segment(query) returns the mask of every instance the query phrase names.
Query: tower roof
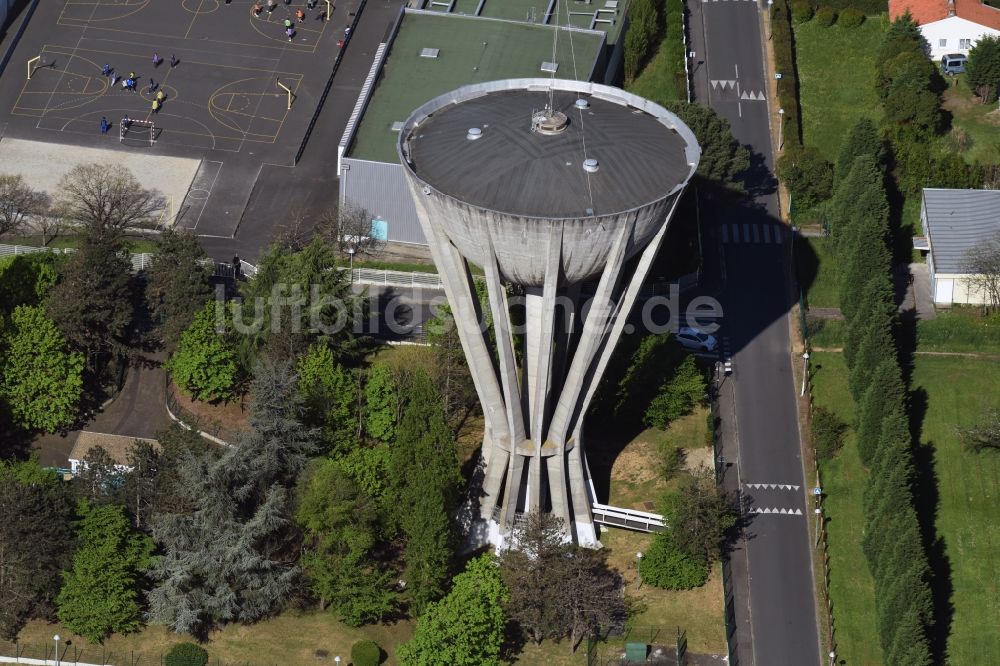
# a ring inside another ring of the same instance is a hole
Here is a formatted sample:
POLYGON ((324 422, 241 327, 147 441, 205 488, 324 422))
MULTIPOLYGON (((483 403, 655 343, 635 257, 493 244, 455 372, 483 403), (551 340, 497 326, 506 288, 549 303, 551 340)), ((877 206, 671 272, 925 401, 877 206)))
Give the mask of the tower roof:
POLYGON ((590 83, 543 79, 523 79, 471 85, 429 102, 414 113, 401 133, 401 147, 409 167, 421 181, 444 194, 478 207, 510 214, 544 218, 580 218, 608 215, 633 209, 663 198, 688 181, 698 160, 699 149, 689 129, 661 107, 617 89, 590 83), (552 134, 537 120, 549 104, 551 87, 552 114, 564 113, 568 122, 563 130, 552 134))

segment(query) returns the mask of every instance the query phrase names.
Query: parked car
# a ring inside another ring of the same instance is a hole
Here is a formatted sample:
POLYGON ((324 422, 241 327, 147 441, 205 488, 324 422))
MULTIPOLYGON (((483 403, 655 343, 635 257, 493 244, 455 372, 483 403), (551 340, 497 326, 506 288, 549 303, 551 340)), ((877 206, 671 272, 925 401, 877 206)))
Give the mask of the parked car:
POLYGON ((941 65, 945 74, 955 74, 964 73, 967 61, 967 56, 960 54, 948 54, 941 57, 941 65))
POLYGON ((685 348, 689 350, 710 352, 715 351, 717 347, 717 342, 714 337, 695 328, 689 327, 683 327, 678 332, 675 337, 678 342, 685 348))

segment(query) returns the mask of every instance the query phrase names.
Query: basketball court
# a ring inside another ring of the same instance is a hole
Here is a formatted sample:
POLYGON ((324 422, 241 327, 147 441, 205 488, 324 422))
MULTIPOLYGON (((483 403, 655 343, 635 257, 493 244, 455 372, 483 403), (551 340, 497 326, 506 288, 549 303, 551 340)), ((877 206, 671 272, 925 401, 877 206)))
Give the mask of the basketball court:
MULTIPOLYGON (((168 155, 202 160, 197 196, 200 212, 210 208, 213 195, 220 198, 226 215, 246 199, 263 164, 292 165, 336 58, 349 13, 331 6, 333 20, 327 21, 327 3, 320 0, 312 10, 301 0, 287 4, 280 0, 273 11, 254 16, 253 2, 210 0, 52 0, 40 3, 0 81, 0 120, 4 137, 128 151, 149 156, 168 155), (122 85, 130 76, 135 82, 134 91, 122 85), (284 21, 291 21, 293 32, 289 40, 284 21), (102 134, 102 118, 111 128, 102 134), (299 21, 297 9, 306 15, 299 21)), ((221 219, 215 231, 224 235, 235 221, 221 219)), ((190 219, 181 224, 202 231, 201 219, 190 219)))

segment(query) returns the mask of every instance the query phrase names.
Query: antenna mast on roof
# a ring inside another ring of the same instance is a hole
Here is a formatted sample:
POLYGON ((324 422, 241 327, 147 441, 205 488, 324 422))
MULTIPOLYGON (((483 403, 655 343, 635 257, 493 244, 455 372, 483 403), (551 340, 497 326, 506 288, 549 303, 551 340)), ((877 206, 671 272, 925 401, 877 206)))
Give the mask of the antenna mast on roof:
MULTIPOLYGON (((555 13, 556 19, 554 27, 553 36, 552 54, 551 61, 554 65, 557 63, 557 49, 558 35, 560 28, 558 20, 559 18, 559 0, 555 1, 555 13)), ((546 110, 550 112, 554 110, 554 83, 557 66, 553 66, 550 75, 550 86, 548 94, 548 102, 546 110)))

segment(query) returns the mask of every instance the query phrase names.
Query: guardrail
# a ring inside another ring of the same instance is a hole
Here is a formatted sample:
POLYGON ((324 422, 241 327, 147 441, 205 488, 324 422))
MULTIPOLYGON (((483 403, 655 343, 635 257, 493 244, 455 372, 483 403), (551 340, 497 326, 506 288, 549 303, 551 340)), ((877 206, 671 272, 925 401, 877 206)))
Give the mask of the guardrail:
POLYGON ((662 515, 631 509, 594 503, 592 507, 594 522, 608 526, 650 533, 661 532, 666 528, 665 520, 662 515))

